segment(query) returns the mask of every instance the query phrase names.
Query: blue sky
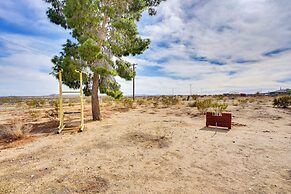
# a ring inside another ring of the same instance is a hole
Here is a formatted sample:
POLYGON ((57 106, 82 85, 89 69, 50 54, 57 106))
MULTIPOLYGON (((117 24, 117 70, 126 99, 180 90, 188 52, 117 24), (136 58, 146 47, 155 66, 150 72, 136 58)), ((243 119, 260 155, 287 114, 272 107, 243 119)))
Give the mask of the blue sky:
MULTIPOLYGON (((192 93, 197 93, 250 92, 274 90, 280 87, 291 87, 291 1, 287 0, 167 0, 158 9, 158 15, 151 17, 145 13, 143 18, 138 24, 141 36, 152 39, 151 47, 143 55, 125 58, 130 61, 137 63, 137 86, 136 90, 138 94, 173 94, 189 94, 189 86, 192 85, 192 93)), ((61 51, 61 46, 69 36, 68 32, 49 22, 45 13, 47 5, 42 0, 2 0, 0 6, 0 96, 17 95, 46 95, 58 92, 58 84, 54 77, 49 75, 52 66, 50 59, 61 51)), ((131 94, 131 83, 118 79, 122 85, 122 90, 127 94, 131 94)))

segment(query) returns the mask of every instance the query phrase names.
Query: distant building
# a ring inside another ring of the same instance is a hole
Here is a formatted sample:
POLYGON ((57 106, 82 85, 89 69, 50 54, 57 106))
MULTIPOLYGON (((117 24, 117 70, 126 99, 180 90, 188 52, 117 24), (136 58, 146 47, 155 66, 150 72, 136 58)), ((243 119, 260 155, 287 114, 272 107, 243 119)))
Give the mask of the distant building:
POLYGON ((283 89, 279 88, 281 89, 270 92, 266 93, 267 96, 271 96, 284 95, 291 95, 291 89, 287 88, 288 89, 283 89))

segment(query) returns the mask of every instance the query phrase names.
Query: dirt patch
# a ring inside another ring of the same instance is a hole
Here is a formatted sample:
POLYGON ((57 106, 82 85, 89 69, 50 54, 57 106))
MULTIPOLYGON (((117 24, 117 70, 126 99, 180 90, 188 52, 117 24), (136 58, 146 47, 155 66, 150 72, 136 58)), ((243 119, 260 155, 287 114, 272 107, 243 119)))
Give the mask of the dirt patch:
POLYGON ((80 181, 82 182, 77 181, 76 184, 78 185, 77 192, 80 193, 96 193, 105 192, 109 187, 109 183, 106 179, 99 177, 98 177, 95 176, 90 178, 85 181, 80 181))
POLYGON ((34 141, 39 137, 33 136, 25 136, 24 138, 17 140, 13 141, 9 140, 0 140, 0 150, 3 149, 7 149, 17 147, 34 141))
POLYGON ((162 148, 169 147, 170 142, 168 137, 155 135, 143 133, 141 132, 133 132, 125 135, 125 138, 127 141, 136 145, 139 145, 146 148, 162 148))
POLYGON ((7 124, 0 124, 0 149, 4 149, 16 147, 33 141, 36 139, 35 134, 42 133, 54 133, 56 130, 57 125, 58 127, 58 122, 53 120, 50 121, 34 123, 24 123, 19 121, 15 121, 15 123, 7 124))
POLYGON ((26 125, 31 126, 31 131, 29 132, 35 134, 38 133, 55 133, 56 131, 57 126, 58 128, 59 122, 60 121, 54 120, 49 120, 51 121, 44 122, 30 123, 26 125))
POLYGON ((56 180, 58 184, 63 185, 60 187, 58 187, 54 189, 54 185, 51 189, 55 191, 58 190, 60 191, 54 193, 95 193, 93 194, 98 193, 104 192, 108 190, 110 185, 108 180, 98 176, 90 175, 91 176, 85 175, 76 175, 71 177, 67 177, 64 179, 58 179, 56 180))
POLYGON ((6 194, 11 193, 14 191, 13 187, 11 183, 6 181, 1 181, 0 179, 0 193, 3 194, 1 193, 5 194, 8 193, 6 194))

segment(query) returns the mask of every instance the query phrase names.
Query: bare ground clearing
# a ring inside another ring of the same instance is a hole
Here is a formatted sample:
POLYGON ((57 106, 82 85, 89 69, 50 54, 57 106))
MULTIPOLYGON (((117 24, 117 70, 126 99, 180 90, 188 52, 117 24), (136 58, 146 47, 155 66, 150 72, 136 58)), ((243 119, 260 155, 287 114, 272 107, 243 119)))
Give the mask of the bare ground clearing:
MULTIPOLYGON (((81 134, 71 130, 58 135, 54 133, 57 122, 41 117, 41 122, 31 121, 26 127, 32 131, 27 136, 13 142, 2 141, 0 153, 0 193, 167 193, 291 193, 291 114, 290 109, 278 109, 271 106, 270 99, 259 102, 248 103, 244 108, 232 105, 230 100, 228 110, 233 113, 233 128, 229 130, 214 128, 205 128, 205 116, 199 115, 196 108, 187 107, 185 102, 166 108, 159 107, 155 108, 149 105, 142 105, 128 111, 109 105, 102 108, 105 118, 100 122, 93 122, 87 121, 85 130, 81 134)), ((21 109, 6 105, 1 105, 0 116, 0 123, 2 127, 20 121, 13 118, 24 116, 25 108, 21 109)), ((89 104, 86 117, 90 119, 89 104)), ((39 112, 45 112, 43 107, 39 112)))

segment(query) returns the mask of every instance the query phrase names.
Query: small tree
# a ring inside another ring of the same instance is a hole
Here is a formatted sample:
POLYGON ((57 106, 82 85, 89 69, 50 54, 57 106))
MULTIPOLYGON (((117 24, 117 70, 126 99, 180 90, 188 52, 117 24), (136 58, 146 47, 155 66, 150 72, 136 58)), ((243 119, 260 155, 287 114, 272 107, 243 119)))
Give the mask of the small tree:
POLYGON ((98 90, 102 93, 104 93, 115 98, 120 98, 122 94, 120 87, 113 76, 119 76, 127 80, 131 80, 135 74, 131 68, 131 64, 122 58, 124 56, 142 54, 148 47, 150 43, 150 39, 142 39, 139 35, 137 28, 137 22, 141 19, 142 13, 147 9, 150 15, 156 15, 154 7, 159 5, 163 0, 43 0, 51 5, 47 11, 47 15, 50 21, 66 29, 70 30, 74 41, 68 40, 59 56, 55 56, 52 60, 54 65, 52 74, 56 76, 59 71, 63 68, 63 80, 65 84, 71 88, 77 88, 81 87, 78 79, 78 75, 75 71, 76 69, 86 71, 87 75, 84 78, 84 93, 88 95, 92 94, 92 110, 93 120, 101 120, 98 96, 98 90))

